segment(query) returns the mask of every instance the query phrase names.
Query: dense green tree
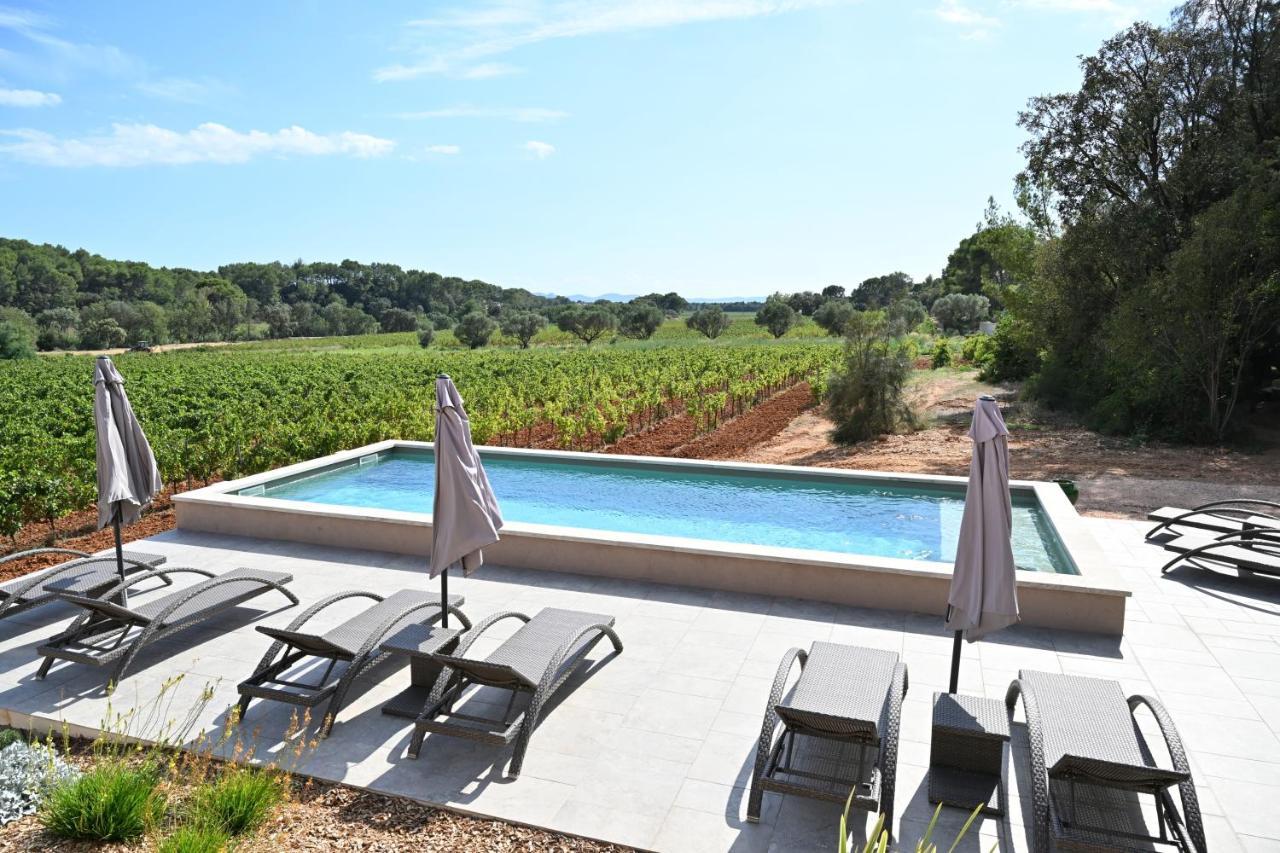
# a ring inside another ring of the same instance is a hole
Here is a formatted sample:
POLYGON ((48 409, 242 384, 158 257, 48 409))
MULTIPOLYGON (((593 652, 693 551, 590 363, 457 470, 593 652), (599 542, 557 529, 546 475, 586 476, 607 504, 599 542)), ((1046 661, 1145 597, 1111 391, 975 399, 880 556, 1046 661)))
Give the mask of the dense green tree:
POLYGON ((178 341, 193 342, 207 340, 213 333, 213 327, 210 304, 202 291, 188 291, 179 296, 169 310, 169 325, 171 333, 178 341))
POLYGON ((804 291, 791 294, 786 298, 787 304, 797 313, 807 317, 812 316, 826 300, 821 294, 810 291, 804 291))
POLYGON ((731 318, 717 305, 703 306, 695 311, 686 319, 686 326, 690 329, 694 330, 710 339, 718 338, 731 325, 731 318))
POLYGON ((888 308, 886 313, 892 335, 903 335, 918 327, 928 319, 929 314, 923 304, 912 298, 905 298, 894 301, 888 308))
POLYGON ((127 342, 128 336, 124 328, 112 317, 107 316, 83 323, 80 329, 80 342, 82 347, 93 350, 109 349, 123 346, 127 342))
POLYGON ((268 336, 272 338, 283 338, 290 337, 294 332, 295 327, 293 312, 289 305, 282 303, 276 303, 265 307, 262 312, 262 319, 268 324, 268 336))
POLYGON ((955 293, 940 298, 934 302, 931 312, 934 319, 945 332, 965 334, 975 331, 980 323, 988 317, 989 309, 989 299, 981 294, 969 294, 955 293))
POLYGON ((856 311, 849 301, 833 297, 817 310, 813 316, 814 322, 826 331, 830 335, 838 337, 845 333, 845 327, 856 311))
POLYGON ((15 308, 0 308, 0 359, 15 359, 35 356, 38 331, 37 325, 26 312, 15 308))
POLYGON ((689 308, 689 303, 676 292, 662 293, 651 293, 633 300, 633 303, 647 302, 657 306, 667 314, 673 316, 689 308))
POLYGON ((821 293, 822 297, 827 300, 841 300, 845 298, 846 294, 846 289, 840 285, 830 285, 822 289, 821 293))
POLYGON ((383 332, 404 332, 416 330, 418 325, 417 316, 412 312, 399 308, 387 308, 378 315, 380 327, 383 332))
POLYGON ((617 327, 618 319, 615 314, 603 305, 596 304, 580 308, 575 307, 561 312, 556 319, 557 325, 561 330, 572 334, 588 345, 617 327))
POLYGON ((900 271, 866 279, 857 286, 850 297, 855 308, 859 310, 877 310, 886 308, 894 302, 910 295, 913 285, 912 277, 900 271))
POLYGON ((528 348, 532 339, 547 325, 547 319, 541 315, 530 311, 513 311, 503 315, 500 320, 500 327, 503 334, 516 339, 522 349, 528 348))
POLYGON ((662 324, 665 318, 664 310, 655 304, 643 302, 634 302, 621 308, 619 319, 619 330, 622 335, 629 338, 640 340, 649 339, 662 324))
POLYGON ((766 302, 756 314, 754 320, 755 324, 768 330, 775 339, 782 337, 795 325, 797 314, 780 294, 767 298, 766 302))
POLYGON ((43 311, 36 317, 38 329, 37 347, 42 350, 73 349, 78 342, 77 329, 80 319, 78 312, 71 308, 56 308, 43 311))
POLYGON ((458 341, 472 349, 477 349, 485 346, 498 328, 497 324, 485 313, 480 311, 474 311, 464 316, 454 328, 454 334, 458 341))
POLYGON ((419 344, 422 348, 426 348, 430 346, 434 338, 435 332, 432 327, 428 326, 418 329, 417 338, 419 344))

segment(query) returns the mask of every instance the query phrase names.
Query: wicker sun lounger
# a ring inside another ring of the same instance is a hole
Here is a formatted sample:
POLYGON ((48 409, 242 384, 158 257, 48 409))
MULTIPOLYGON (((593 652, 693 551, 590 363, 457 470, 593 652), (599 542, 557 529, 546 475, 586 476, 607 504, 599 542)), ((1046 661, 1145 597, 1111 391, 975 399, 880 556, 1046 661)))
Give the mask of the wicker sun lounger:
MULTIPOLYGON (((328 734, 344 702, 346 694, 360 673, 387 657, 381 649, 382 642, 405 626, 416 623, 426 624, 438 621, 441 614, 440 596, 423 591, 403 590, 386 597, 365 591, 351 591, 335 594, 314 604, 283 629, 259 625, 256 629, 274 640, 253 674, 238 686, 240 695, 239 712, 242 720, 253 698, 279 701, 310 708, 328 702, 319 732, 322 737, 328 734), (371 599, 373 603, 342 623, 319 632, 304 630, 307 623, 320 612, 340 602, 355 598, 371 599), (318 679, 307 679, 306 666, 327 662, 318 679), (331 678, 339 661, 347 664, 338 677, 331 678)), ((465 602, 461 596, 450 596, 449 609, 467 629, 471 622, 458 608, 465 602)))
POLYGON ((1196 793, 1182 743, 1171 719, 1158 699, 1137 695, 1125 699, 1119 684, 1111 680, 1023 670, 1010 686, 1005 700, 1011 717, 1020 694, 1025 708, 1030 752, 1035 852, 1048 853, 1051 838, 1057 850, 1146 850, 1154 846, 1173 846, 1186 853, 1206 853, 1205 837, 1196 793), (1151 712, 1167 746, 1173 768, 1159 767, 1137 724, 1135 713, 1144 704, 1151 712), (1154 796, 1157 832, 1154 836, 1136 798, 1140 793, 1154 796), (1180 813, 1170 793, 1176 785, 1183 806, 1180 813))
MULTIPOLYGON (((45 554, 61 554, 75 558, 56 566, 20 577, 0 585, 0 619, 52 602, 58 598, 59 593, 68 593, 96 598, 101 592, 114 586, 119 582, 118 566, 114 554, 99 556, 76 550, 60 548, 40 548, 0 557, 0 565, 29 557, 45 554)), ((165 558, 157 555, 125 551, 123 555, 126 574, 155 568, 165 563, 165 558)), ((165 586, 171 582, 162 574, 159 578, 165 586)))
POLYGON ((67 630, 57 635, 36 650, 45 658, 37 677, 44 678, 55 660, 60 659, 102 667, 114 665, 108 684, 118 684, 129 665, 143 648, 150 643, 206 621, 229 609, 272 590, 278 590, 294 605, 299 603, 297 597, 284 586, 293 580, 290 574, 241 568, 216 576, 205 570, 184 567, 163 570, 168 575, 187 573, 203 576, 206 580, 138 604, 124 606, 108 599, 134 584, 160 574, 157 570, 141 573, 106 591, 97 599, 65 593, 60 594, 61 598, 80 607, 84 611, 67 630))
POLYGON ((1206 570, 1216 567, 1234 569, 1238 572, 1280 576, 1280 531, 1265 532, 1255 530, 1248 532, 1226 534, 1216 537, 1189 535, 1180 536, 1162 543, 1163 548, 1177 555, 1161 568, 1161 574, 1165 574, 1177 566, 1184 563, 1206 570))
POLYGON ((417 758, 426 734, 432 732, 501 745, 516 742, 508 773, 513 779, 519 776, 527 746, 546 703, 585 661, 589 652, 606 636, 619 654, 623 645, 613 629, 613 616, 546 607, 533 617, 511 611, 489 616, 464 636, 454 655, 436 654, 431 658, 446 667, 417 720, 408 755, 417 758), (494 718, 455 712, 455 706, 473 686, 491 686, 512 692, 502 717, 494 718), (510 617, 526 623, 483 660, 466 658, 467 649, 491 626, 510 617), (528 703, 516 714, 517 699, 527 695, 528 703))
POLYGON ((902 702, 907 690, 907 670, 895 652, 816 641, 808 653, 796 647, 782 657, 767 705, 758 745, 748 804, 748 821, 759 822, 764 792, 785 793, 844 803, 853 791, 852 806, 885 816, 884 827, 892 832, 897 755, 902 702), (800 667, 800 678, 787 690, 790 674, 797 661, 800 667))
POLYGON ((1158 523, 1144 536, 1148 541, 1163 534, 1176 532, 1172 528, 1181 527, 1207 531, 1216 534, 1240 533, 1251 530, 1280 530, 1280 503, 1257 499, 1236 499, 1207 503, 1191 509, 1172 507, 1162 507, 1149 513, 1147 519, 1158 523))

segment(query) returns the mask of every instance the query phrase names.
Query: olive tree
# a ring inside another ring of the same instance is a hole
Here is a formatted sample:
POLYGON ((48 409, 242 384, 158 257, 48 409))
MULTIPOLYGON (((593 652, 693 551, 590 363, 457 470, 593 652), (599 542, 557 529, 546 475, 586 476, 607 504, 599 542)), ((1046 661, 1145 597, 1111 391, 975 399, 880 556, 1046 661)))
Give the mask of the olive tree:
POLYGON ((545 327, 548 321, 542 315, 529 311, 518 311, 505 314, 500 318, 500 327, 503 334, 518 340, 521 348, 528 348, 532 339, 545 327))
POLYGON ((686 319, 686 326, 710 339, 717 338, 730 327, 731 320, 719 306, 712 305, 697 309, 686 319))
POLYGON ((471 349, 477 349, 485 346, 497 329, 497 324, 486 314, 476 310, 465 315, 454 328, 454 334, 458 341, 471 349))

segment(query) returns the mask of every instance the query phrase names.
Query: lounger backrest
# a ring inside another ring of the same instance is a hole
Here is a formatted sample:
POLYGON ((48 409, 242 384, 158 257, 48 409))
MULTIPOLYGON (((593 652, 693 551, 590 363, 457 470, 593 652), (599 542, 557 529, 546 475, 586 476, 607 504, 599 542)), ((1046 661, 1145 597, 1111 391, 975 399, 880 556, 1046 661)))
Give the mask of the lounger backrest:
MULTIPOLYGON (((439 661, 463 671, 478 682, 494 686, 532 689, 537 686, 559 650, 567 643, 593 625, 613 625, 615 618, 609 615, 553 608, 544 608, 507 639, 483 661, 458 659, 443 655, 433 656, 439 661)), ((579 644, 568 652, 565 660, 573 660, 580 649, 596 641, 600 636, 595 632, 579 639, 579 644)))
POLYGON ((1052 778, 1083 780, 1115 787, 1161 787, 1183 781, 1186 776, 1158 767, 1142 747, 1141 735, 1119 684, 1112 680, 1034 671, 1023 671, 1018 675, 1024 691, 1033 697, 1039 712, 1042 732, 1045 764, 1052 778))
POLYGON ((499 687, 533 689, 538 685, 512 667, 502 664, 464 658, 441 654, 433 655, 433 660, 461 671, 475 681, 481 684, 499 687))
POLYGON ((118 621, 125 624, 140 625, 146 625, 151 621, 150 617, 137 610, 123 606, 111 601, 70 594, 63 594, 59 596, 64 601, 94 612, 100 616, 118 621))
POLYGON ((858 738, 877 743, 887 707, 887 701, 899 658, 895 652, 824 642, 814 642, 798 682, 774 709, 790 729, 806 733, 842 738, 858 738))
POLYGON ((347 659, 353 654, 350 650, 336 645, 320 635, 266 626, 256 626, 256 630, 265 635, 309 654, 324 657, 331 657, 339 659, 347 659))

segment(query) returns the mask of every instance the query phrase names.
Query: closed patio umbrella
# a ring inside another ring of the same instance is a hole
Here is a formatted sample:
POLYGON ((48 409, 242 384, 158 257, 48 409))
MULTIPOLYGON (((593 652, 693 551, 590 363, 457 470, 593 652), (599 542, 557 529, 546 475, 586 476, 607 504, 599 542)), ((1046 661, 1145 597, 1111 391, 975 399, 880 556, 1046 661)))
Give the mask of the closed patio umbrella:
POLYGON ((118 572, 123 582, 125 575, 121 530, 122 524, 137 522, 143 507, 152 501, 162 488, 161 478, 152 449, 133 411, 124 388, 124 380, 108 356, 99 356, 96 362, 94 380, 95 387, 94 410, 97 449, 98 529, 113 524, 118 572))
POLYGON ((948 598, 947 627, 955 632, 949 693, 957 692, 962 635, 971 642, 1019 620, 1016 586, 1016 571, 1011 544, 1012 518, 1009 475, 1008 430, 994 397, 983 395, 976 403, 970 433, 973 451, 953 574, 948 598))
POLYGON ((503 522, 498 505, 479 456, 472 443, 469 420, 456 387, 448 375, 440 374, 436 380, 435 481, 432 530, 433 534, 430 575, 441 577, 442 607, 442 627, 448 627, 447 590, 447 572, 453 565, 460 564, 468 575, 483 563, 482 548, 497 542, 503 522))

